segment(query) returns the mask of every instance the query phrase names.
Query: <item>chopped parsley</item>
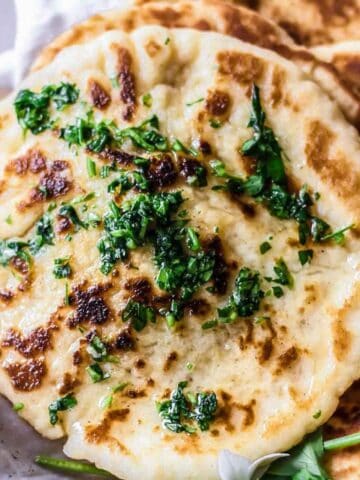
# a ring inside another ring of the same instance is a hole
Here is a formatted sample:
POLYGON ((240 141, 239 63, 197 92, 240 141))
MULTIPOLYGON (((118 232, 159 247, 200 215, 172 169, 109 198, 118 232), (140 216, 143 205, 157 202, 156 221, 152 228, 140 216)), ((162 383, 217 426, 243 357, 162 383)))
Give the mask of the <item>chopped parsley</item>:
POLYGON ((88 229, 88 225, 80 219, 76 210, 71 204, 64 204, 60 207, 59 211, 59 215, 65 217, 67 217, 76 228, 77 229, 83 228, 84 229, 88 229))
POLYGON ((232 323, 239 317, 247 317, 252 315, 259 310, 261 301, 264 297, 264 293, 260 285, 260 276, 258 272, 250 270, 249 268, 243 266, 236 278, 234 290, 226 306, 218 309, 219 323, 232 323))
POLYGON ((144 305, 142 303, 131 300, 129 300, 125 308, 122 313, 122 318, 124 322, 130 322, 134 329, 139 332, 144 329, 149 322, 155 323, 156 319, 156 311, 152 307, 144 305))
POLYGON ((69 306, 70 304, 69 286, 69 285, 66 281, 65 287, 64 304, 65 306, 69 306))
POLYGON ((26 249, 28 247, 28 243, 14 240, 0 240, 0 265, 5 267, 8 266, 11 261, 15 258, 20 258, 25 261, 29 264, 31 263, 31 258, 29 254, 26 249))
POLYGON ((107 360, 108 356, 107 348, 103 341, 102 341, 98 335, 94 335, 89 343, 87 347, 87 351, 92 358, 94 360, 98 362, 107 360))
POLYGON ((281 298, 284 294, 284 292, 282 288, 278 286, 274 286, 273 288, 272 286, 272 291, 274 296, 277 298, 281 298))
POLYGON ((262 243, 259 248, 261 254, 263 255, 269 251, 272 248, 270 243, 267 241, 266 241, 262 243))
POLYGON ((53 123, 50 119, 50 112, 51 100, 53 101, 57 110, 61 111, 67 106, 77 102, 79 95, 79 90, 72 84, 62 82, 59 86, 51 85, 42 88, 38 94, 28 89, 19 91, 14 103, 15 110, 18 121, 21 126, 25 131, 29 130, 36 135, 53 126, 53 123))
POLYGON ((148 192, 150 188, 150 184, 143 172, 135 170, 133 171, 128 171, 120 170, 118 173, 118 177, 114 180, 108 185, 108 192, 111 193, 123 194, 130 190, 130 189, 135 188, 140 191, 144 192, 148 192))
POLYGON ((10 215, 6 217, 5 221, 8 225, 12 225, 13 223, 11 215, 10 215))
POLYGON ((25 406, 24 403, 20 402, 13 404, 13 407, 12 407, 15 412, 21 411, 24 407, 25 406))
POLYGON ((293 288, 294 284, 294 280, 285 262, 281 257, 276 263, 277 264, 273 267, 274 271, 277 276, 276 277, 272 279, 272 281, 279 284, 283 286, 287 286, 291 289, 293 288))
POLYGON ((171 394, 170 399, 157 403, 157 409, 159 414, 162 419, 163 426, 167 429, 175 433, 185 432, 189 434, 195 433, 198 427, 201 431, 205 431, 209 429, 210 423, 214 420, 218 406, 217 401, 216 394, 212 392, 189 393, 185 394, 184 390, 187 386, 187 382, 180 382, 175 390, 171 394))
POLYGON ((209 122, 210 126, 215 129, 220 129, 223 124, 220 120, 216 119, 210 119, 209 122))
POLYGON ((119 79, 118 75, 117 74, 115 75, 111 77, 110 76, 110 81, 113 88, 118 88, 120 86, 119 79))
POLYGON ((200 103, 204 101, 204 97, 202 97, 194 101, 187 103, 186 104, 187 107, 190 107, 196 104, 200 103))
POLYGON ((186 147, 180 140, 176 139, 173 143, 171 147, 171 149, 175 152, 180 152, 196 157, 198 156, 198 152, 195 149, 186 147))
POLYGON ((30 241, 29 246, 31 253, 34 254, 38 253, 43 246, 50 245, 54 245, 54 240, 55 236, 53 228, 53 223, 51 215, 49 213, 45 213, 41 219, 37 222, 35 230, 35 237, 30 241))
POLYGON ((93 383, 97 383, 105 380, 109 378, 110 374, 106 372, 103 371, 101 367, 98 363, 95 363, 85 368, 87 369, 86 370, 91 379, 93 383))
POLYGON ((337 231, 328 234, 322 237, 321 240, 324 241, 332 240, 337 244, 341 245, 345 242, 345 237, 344 233, 354 228, 354 223, 350 225, 345 227, 337 231))
POLYGON ((106 275, 111 272, 116 263, 127 258, 129 251, 143 245, 149 238, 150 233, 154 230, 156 226, 166 225, 170 220, 171 213, 177 211, 183 201, 180 191, 175 193, 141 194, 126 202, 119 208, 114 201, 110 203, 110 209, 104 218, 105 234, 100 240, 98 244, 101 260, 101 271, 106 275))
POLYGON ((58 258, 54 260, 54 265, 53 274, 56 279, 70 278, 72 271, 69 261, 70 261, 69 257, 64 257, 66 258, 58 258))
POLYGON ((130 127, 122 130, 116 129, 114 136, 116 141, 121 145, 128 139, 132 142, 134 146, 149 152, 160 151, 168 151, 168 140, 163 135, 159 133, 159 121, 158 116, 154 115, 142 123, 137 127, 130 127))
POLYGON ((313 257, 313 250, 309 249, 305 250, 302 250, 298 252, 298 257, 301 264, 303 267, 306 263, 310 263, 313 257))
POLYGON ((231 175, 226 171, 225 166, 220 160, 214 160, 210 162, 214 175, 225 180, 224 184, 212 188, 216 190, 225 190, 238 195, 246 194, 254 198, 257 202, 261 202, 268 210, 270 214, 280 219, 295 220, 298 224, 299 243, 304 244, 310 239, 316 242, 326 241, 331 239, 340 243, 344 241, 344 232, 349 230, 351 226, 345 228, 337 232, 332 233, 329 225, 323 220, 313 215, 311 209, 314 203, 305 184, 296 194, 291 192, 287 181, 281 148, 272 129, 265 125, 266 115, 261 105, 259 89, 255 84, 252 91, 252 108, 248 125, 253 129, 253 136, 242 145, 241 152, 244 156, 248 156, 255 160, 255 170, 253 174, 246 178, 231 175))
POLYGON ((91 178, 95 177, 97 173, 96 164, 92 159, 88 157, 87 160, 87 171, 89 178, 91 178))
POLYGON ((147 107, 147 108, 151 108, 152 106, 152 95, 150 93, 146 93, 148 94, 143 95, 142 99, 143 105, 147 107))
POLYGON ((74 394, 69 394, 56 400, 50 404, 48 408, 50 421, 51 425, 55 425, 58 421, 58 412, 61 411, 65 411, 74 407, 77 405, 77 401, 73 395, 74 394))

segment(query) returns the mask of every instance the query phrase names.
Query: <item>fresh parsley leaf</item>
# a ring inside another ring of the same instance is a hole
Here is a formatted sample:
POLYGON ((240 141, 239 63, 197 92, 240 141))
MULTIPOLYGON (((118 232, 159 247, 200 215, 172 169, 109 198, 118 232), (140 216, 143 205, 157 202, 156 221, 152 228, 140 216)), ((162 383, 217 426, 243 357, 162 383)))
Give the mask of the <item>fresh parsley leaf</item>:
POLYGON ((266 253, 272 248, 270 243, 266 241, 262 243, 259 248, 260 252, 262 255, 266 253))
POLYGON ((152 96, 149 92, 142 97, 142 99, 143 105, 147 107, 147 108, 151 108, 152 106, 152 96))
POLYGON ((162 420, 163 426, 167 429, 175 433, 185 432, 189 434, 195 433, 196 429, 195 425, 197 424, 201 431, 205 431, 209 429, 210 423, 214 420, 218 406, 216 396, 214 392, 202 392, 194 394, 190 393, 184 395, 184 390, 187 386, 187 382, 180 382, 175 390, 171 394, 170 399, 162 402, 158 402, 157 407, 158 412, 162 420))
POLYGON ((215 129, 217 129, 221 128, 222 124, 222 122, 217 119, 210 119, 209 122, 210 126, 215 129))
POLYGON ((199 240, 199 236, 198 234, 193 228, 189 227, 187 229, 187 241, 189 248, 193 251, 197 251, 201 248, 201 244, 199 240))
POLYGON ((218 309, 219 322, 224 323, 232 323, 239 317, 246 317, 250 316, 259 310, 261 301, 264 297, 264 293, 261 288, 260 283, 260 276, 258 272, 253 271, 246 267, 243 267, 240 271, 236 278, 234 290, 226 306, 218 309))
POLYGON ((80 219, 76 210, 71 204, 64 204, 60 207, 59 211, 59 215, 62 216, 67 217, 75 227, 79 228, 88 229, 88 225, 85 223, 80 219))
POLYGON ((273 288, 272 286, 272 291, 275 297, 277 298, 281 298, 284 294, 284 292, 282 288, 278 286, 274 286, 273 288))
POLYGON ((211 329, 217 326, 218 325, 218 321, 219 320, 215 319, 203 323, 202 325, 202 329, 205 330, 211 329))
POLYGON ((324 454, 324 450, 321 430, 318 431, 306 437, 300 444, 289 451, 290 456, 277 461, 272 464, 265 478, 272 479, 272 476, 279 477, 283 477, 291 479, 304 479, 308 478, 312 480, 330 480, 324 469, 321 465, 321 460, 324 454), (304 477, 305 471, 307 476, 304 477))
POLYGON ((95 177, 97 173, 96 164, 91 158, 87 157, 87 171, 89 178, 91 178, 95 177))
POLYGON ((49 95, 55 104, 56 110, 60 111, 64 110, 65 107, 76 103, 79 97, 79 90, 77 89, 75 84, 65 83, 67 82, 63 82, 57 86, 49 86, 42 90, 49 95))
POLYGON ((67 258, 58 258, 54 260, 54 265, 53 274, 56 279, 70 278, 72 271, 69 261, 69 257, 65 257, 67 258))
POLYGON ((87 347, 87 351, 92 358, 97 362, 106 361, 108 357, 107 347, 98 335, 94 335, 91 339, 87 347))
POLYGON ((49 213, 45 213, 37 223, 35 229, 35 237, 30 240, 29 246, 31 253, 34 254, 38 253, 43 246, 49 245, 53 245, 55 236, 53 228, 53 221, 51 216, 49 213))
POLYGON ((52 98, 57 110, 63 110, 65 106, 75 103, 79 97, 79 92, 74 85, 67 83, 62 83, 57 86, 51 85, 43 88, 39 94, 27 89, 19 91, 14 103, 15 110, 18 121, 21 126, 25 131, 29 130, 36 135, 51 127, 50 114, 49 110, 52 98))
POLYGON ((134 329, 139 332, 144 329, 149 322, 155 323, 156 319, 156 311, 152 307, 146 306, 139 302, 133 300, 129 300, 122 314, 122 318, 124 322, 130 322, 134 329))
POLYGON ((158 116, 154 115, 137 127, 131 127, 121 130, 116 130, 114 139, 122 145, 127 138, 137 147, 149 152, 160 151, 168 151, 168 141, 159 131, 159 121, 158 116))
POLYGON ((309 249, 307 250, 302 250, 298 252, 299 261, 303 267, 306 263, 310 263, 313 257, 313 250, 309 249))
POLYGON ((50 404, 48 408, 50 421, 51 425, 55 425, 58 421, 58 412, 60 411, 64 411, 72 408, 76 406, 77 405, 77 401, 73 395, 74 394, 69 394, 56 400, 50 404))
POLYGON ((5 267, 8 266, 12 259, 17 258, 15 257, 21 258, 29 264, 31 263, 31 258, 26 249, 28 247, 28 243, 15 240, 0 240, 0 265, 5 267))
POLYGON ((354 228, 354 224, 352 224, 348 226, 336 231, 323 236, 320 241, 324 241, 333 240, 336 244, 343 245, 345 240, 345 236, 344 234, 345 232, 354 228))
POLYGON ((101 367, 98 363, 95 363, 85 368, 87 369, 86 370, 91 379, 93 383, 97 383, 105 380, 109 378, 110 374, 106 372, 103 371, 101 367))
POLYGON ((24 407, 25 406, 24 403, 20 402, 13 404, 13 407, 12 407, 15 412, 21 411, 24 407))
POLYGON ((274 267, 274 271, 277 276, 277 277, 273 279, 274 282, 279 284, 283 286, 287 286, 291 289, 294 285, 294 280, 285 262, 281 257, 276 263, 274 267))
POLYGON ((189 107, 190 107, 198 103, 200 103, 204 101, 204 97, 202 97, 194 101, 186 103, 186 106, 189 107))

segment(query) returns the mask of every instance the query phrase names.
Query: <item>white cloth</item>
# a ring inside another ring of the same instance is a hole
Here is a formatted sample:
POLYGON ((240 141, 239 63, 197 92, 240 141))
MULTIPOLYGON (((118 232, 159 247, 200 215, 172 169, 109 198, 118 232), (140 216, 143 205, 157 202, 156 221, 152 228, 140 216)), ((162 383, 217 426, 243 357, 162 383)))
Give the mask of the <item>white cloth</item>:
POLYGON ((40 50, 58 35, 77 23, 98 12, 119 6, 123 7, 130 3, 128 0, 14 0, 16 9, 16 34, 14 50, 4 52, 0 56, 0 89, 11 90, 23 79, 40 50))

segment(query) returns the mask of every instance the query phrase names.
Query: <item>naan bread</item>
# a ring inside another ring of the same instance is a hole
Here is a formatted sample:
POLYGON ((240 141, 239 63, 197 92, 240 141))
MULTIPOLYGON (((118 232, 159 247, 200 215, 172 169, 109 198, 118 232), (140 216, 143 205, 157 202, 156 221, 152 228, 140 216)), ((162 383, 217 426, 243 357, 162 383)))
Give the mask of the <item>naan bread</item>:
POLYGON ((234 0, 236 4, 239 3, 255 10, 266 17, 272 20, 287 31, 290 36, 294 39, 296 43, 308 46, 340 42, 346 40, 360 40, 360 4, 359 0, 245 0, 234 0))
MULTIPOLYGON (((343 396, 340 401, 339 407, 334 415, 325 426, 325 437, 332 438, 352 434, 360 431, 360 381, 357 381, 343 396)), ((360 465, 360 447, 353 447, 335 452, 328 456, 326 464, 328 470, 331 478, 342 480, 352 480, 358 478, 360 465)))
POLYGON ((360 103, 358 97, 331 64, 318 59, 306 49, 296 45, 286 33, 273 22, 245 8, 216 0, 200 0, 202 1, 152 2, 147 2, 138 6, 131 6, 134 2, 128 1, 124 3, 121 10, 107 12, 97 15, 74 27, 69 31, 61 35, 46 47, 40 54, 34 65, 33 70, 38 69, 49 63, 62 49, 70 45, 86 43, 105 31, 114 29, 128 32, 143 25, 155 24, 167 27, 182 27, 208 31, 216 31, 276 52, 288 59, 297 63, 340 105, 344 114, 356 127, 360 129, 360 103))
POLYGON ((336 44, 326 45, 315 47, 311 50, 318 58, 328 63, 331 63, 344 81, 352 91, 358 102, 360 102, 360 41, 349 41, 336 44))
MULTIPOLYGON (((216 296, 202 287, 196 296, 207 308, 205 315, 193 306, 175 329, 169 329, 161 316, 138 333, 122 322, 120 315, 127 303, 132 286, 147 278, 157 296, 161 293, 153 281, 157 273, 150 246, 131 251, 130 262, 118 264, 114 273, 105 277, 99 270, 100 262, 97 244, 102 234, 102 225, 73 233, 70 238, 63 233, 70 227, 59 213, 60 203, 96 191, 85 204, 74 203, 82 220, 90 213, 103 217, 113 196, 106 187, 118 174, 112 173, 108 180, 87 174, 87 157, 92 157, 99 167, 115 160, 126 163, 126 153, 109 151, 99 158, 81 148, 69 148, 57 130, 86 115, 89 106, 80 101, 57 114, 56 130, 46 130, 38 136, 23 133, 16 120, 11 97, 0 104, 1 188, 0 208, 1 238, 34 239, 36 223, 54 201, 50 213, 57 227, 53 246, 45 246, 34 259, 30 270, 23 269, 24 261, 12 263, 15 278, 8 267, 1 269, 1 392, 13 402, 25 403, 20 414, 47 438, 69 437, 64 450, 70 457, 86 459, 124 479, 216 479, 216 456, 223 447, 252 458, 291 447, 331 416, 341 395, 360 374, 360 335, 359 232, 354 227, 343 246, 328 242, 310 244, 315 256, 310 264, 300 266, 298 235, 296 222, 273 218, 264 207, 247 197, 238 199, 210 188, 222 181, 209 174, 209 187, 192 187, 180 180, 164 190, 184 192, 184 208, 204 243, 220 236, 230 275, 227 293, 216 296), (204 331, 201 324, 216 317, 216 307, 224 305, 232 290, 238 269, 245 266, 260 272, 261 276, 274 276, 273 265, 282 256, 294 279, 293 289, 285 287, 282 298, 266 297, 257 315, 204 331), (188 435, 163 429, 156 407, 184 379, 192 392, 216 392, 219 407, 209 430, 188 435), (98 335, 114 346, 113 354, 120 363, 102 363, 102 368, 112 376, 102 382, 93 384, 85 369, 93 362, 86 350, 88 334, 96 327, 98 335), (74 408, 60 412, 55 427, 49 424, 48 405, 71 391, 78 401, 74 408), (66 281, 53 278, 54 259, 70 257, 73 275, 69 283, 69 306, 64 300, 66 281), (259 254, 259 245, 267 239, 273 247, 264 255, 259 254), (112 394, 112 406, 104 409, 105 398, 112 394), (111 392, 122 381, 130 384, 111 392)), ((284 152, 287 177, 296 190, 306 183, 310 192, 320 194, 313 211, 337 229, 360 221, 360 156, 357 131, 347 124, 335 104, 292 63, 271 52, 216 33, 151 26, 141 28, 131 33, 109 32, 88 43, 63 50, 49 66, 31 75, 22 87, 38 91, 44 86, 65 81, 78 85, 82 99, 94 103, 95 119, 114 120, 119 128, 140 124, 153 113, 158 115, 162 134, 202 150, 198 158, 208 167, 210 159, 221 159, 231 173, 246 176, 250 161, 239 154, 239 147, 253 135, 247 126, 250 113, 250 92, 254 81, 259 87, 267 118, 284 152), (151 105, 142 97, 150 92, 151 105), (115 75, 121 82, 111 83, 115 75), (214 117, 220 121, 213 129, 214 117)), ((125 144, 125 150, 144 157, 148 153, 125 144)), ((131 189, 124 197, 132 199, 135 194, 131 189)))

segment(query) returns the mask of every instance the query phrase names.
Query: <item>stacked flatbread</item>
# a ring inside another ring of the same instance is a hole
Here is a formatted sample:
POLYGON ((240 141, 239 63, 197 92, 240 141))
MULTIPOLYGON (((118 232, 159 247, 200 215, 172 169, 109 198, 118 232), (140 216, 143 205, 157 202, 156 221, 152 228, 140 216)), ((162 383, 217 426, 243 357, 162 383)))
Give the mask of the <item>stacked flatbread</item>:
MULTIPOLYGON (((0 201, 1 249, 0 285, 1 393, 24 406, 19 413, 47 438, 67 437, 65 451, 72 458, 86 459, 124 479, 217 479, 216 456, 223 447, 251 458, 288 449, 332 417, 341 396, 360 375, 359 277, 360 263, 360 218, 359 85, 356 68, 358 4, 332 10, 325 2, 255 2, 260 14, 241 6, 214 0, 145 3, 95 16, 62 36, 43 51, 21 88, 36 92, 64 81, 73 94, 49 93, 43 123, 26 110, 14 110, 16 94, 1 103, 0 201), (165 405, 179 384, 189 393, 187 404, 213 399, 211 404, 176 423, 165 405), (171 284, 177 254, 190 271, 181 273, 175 290, 171 284), (125 227, 121 220, 139 207, 141 213, 125 227), (262 147, 277 168, 265 167, 262 147), (290 38, 295 26, 304 47, 290 38), (352 41, 329 46, 316 46, 325 41, 352 41), (134 236, 134 224, 150 216, 134 236), (293 207, 280 203, 279 191, 293 207), (300 11, 309 21, 296 22, 300 11), (340 26, 338 15, 348 19, 340 26)), ((329 468, 335 479, 358 479, 360 452, 333 455, 329 468)), ((358 403, 354 404, 344 431, 356 430, 358 403)), ((340 430, 336 416, 329 425, 336 435, 340 430)), ((349 391, 340 412, 348 406, 349 391)))

